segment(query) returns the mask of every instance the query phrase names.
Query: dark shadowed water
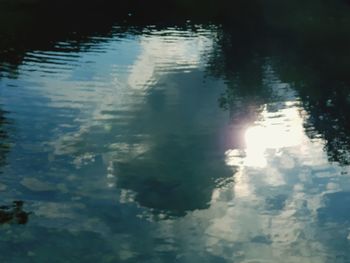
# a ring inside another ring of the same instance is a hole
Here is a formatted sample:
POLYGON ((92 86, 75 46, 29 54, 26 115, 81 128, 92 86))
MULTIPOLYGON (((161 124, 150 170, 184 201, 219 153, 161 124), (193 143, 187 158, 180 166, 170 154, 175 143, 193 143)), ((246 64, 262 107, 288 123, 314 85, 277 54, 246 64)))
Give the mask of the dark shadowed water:
POLYGON ((266 16, 262 28, 215 22, 172 21, 165 23, 106 18, 59 21, 45 17, 19 15, 14 16, 14 11, 3 12, 0 38, 0 263, 54 262, 147 262, 220 263, 229 262, 260 263, 264 262, 341 263, 350 262, 350 108, 348 31, 349 17, 343 16, 344 6, 333 7, 326 23, 320 19, 328 6, 314 10, 314 16, 304 13, 307 22, 297 18, 289 23, 276 23, 277 15, 266 16))

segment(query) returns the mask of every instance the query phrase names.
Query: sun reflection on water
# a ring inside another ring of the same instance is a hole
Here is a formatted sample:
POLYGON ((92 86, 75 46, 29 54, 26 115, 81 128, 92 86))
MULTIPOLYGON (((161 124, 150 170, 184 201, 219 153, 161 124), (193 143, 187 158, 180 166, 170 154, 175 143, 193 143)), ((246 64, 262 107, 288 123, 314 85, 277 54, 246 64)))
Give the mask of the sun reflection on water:
MULTIPOLYGON (((301 145, 303 141, 303 120, 300 114, 300 109, 296 106, 279 110, 276 112, 268 112, 266 105, 265 108, 261 114, 261 120, 260 120, 246 130, 244 138, 245 138, 246 147, 245 154, 246 152, 245 163, 244 161, 245 166, 260 167, 264 167, 268 164, 266 153, 269 150, 278 150, 282 148, 301 145)), ((284 103, 287 105, 291 103, 284 103)))

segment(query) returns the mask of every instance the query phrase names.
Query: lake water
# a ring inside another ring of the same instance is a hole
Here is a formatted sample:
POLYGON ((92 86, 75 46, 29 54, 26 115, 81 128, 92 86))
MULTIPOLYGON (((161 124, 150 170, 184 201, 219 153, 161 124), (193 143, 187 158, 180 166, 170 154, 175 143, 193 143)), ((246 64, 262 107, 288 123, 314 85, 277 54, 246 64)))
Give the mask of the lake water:
POLYGON ((312 45, 316 36, 306 36, 294 42, 284 34, 256 35, 225 27, 219 23, 201 23, 191 22, 141 25, 130 22, 109 22, 96 28, 79 24, 57 31, 55 26, 50 34, 32 28, 33 22, 21 31, 3 30, 0 39, 4 40, 0 60, 0 187, 1 205, 9 205, 16 200, 24 201, 22 210, 29 213, 27 224, 5 223, 0 226, 0 261, 5 263, 46 262, 238 262, 246 263, 279 262, 350 262, 350 154, 349 112, 350 98, 347 87, 348 53, 330 44, 312 45))

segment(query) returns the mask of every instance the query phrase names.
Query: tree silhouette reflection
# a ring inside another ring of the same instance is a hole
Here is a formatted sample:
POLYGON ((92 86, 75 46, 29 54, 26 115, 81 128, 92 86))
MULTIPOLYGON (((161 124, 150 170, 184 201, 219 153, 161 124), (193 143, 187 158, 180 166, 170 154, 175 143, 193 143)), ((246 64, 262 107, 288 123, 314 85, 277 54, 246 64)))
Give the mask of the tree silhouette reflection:
MULTIPOLYGON (((213 75, 225 77, 228 87, 219 100, 219 104, 222 108, 230 111, 232 116, 241 112, 241 101, 250 101, 255 103, 255 110, 259 111, 262 99, 279 100, 269 88, 268 83, 264 83, 264 72, 267 64, 271 66, 274 72, 281 81, 289 84, 296 91, 309 115, 305 121, 306 132, 311 138, 322 137, 326 143, 326 149, 330 160, 345 165, 349 164, 350 142, 349 130, 350 88, 350 81, 348 72, 350 53, 347 48, 350 43, 343 21, 348 19, 342 10, 334 8, 328 14, 324 13, 328 6, 326 3, 314 3, 319 6, 318 12, 312 13, 312 17, 317 17, 317 21, 300 20, 300 25, 294 24, 293 19, 288 19, 279 24, 281 28, 270 26, 270 19, 279 19, 272 14, 279 9, 263 10, 263 12, 272 16, 265 15, 260 29, 253 33, 232 27, 222 31, 217 43, 218 47, 214 53, 208 69, 213 75), (326 24, 326 17, 333 20, 332 24, 326 24)), ((294 6, 290 12, 301 8, 294 6)))

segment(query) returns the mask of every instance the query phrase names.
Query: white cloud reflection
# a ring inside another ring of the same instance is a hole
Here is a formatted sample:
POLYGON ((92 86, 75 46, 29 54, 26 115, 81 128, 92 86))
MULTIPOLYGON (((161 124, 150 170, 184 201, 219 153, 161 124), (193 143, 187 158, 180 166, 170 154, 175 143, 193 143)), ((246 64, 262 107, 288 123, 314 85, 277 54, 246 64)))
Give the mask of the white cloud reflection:
POLYGON ((132 66, 128 78, 128 84, 135 89, 143 89, 150 86, 155 83, 160 75, 178 71, 186 72, 186 71, 197 68, 201 66, 203 52, 208 52, 212 47, 213 42, 211 37, 200 35, 196 35, 191 37, 186 34, 182 35, 179 32, 170 30, 171 31, 165 30, 164 32, 160 32, 156 35, 147 36, 140 39, 141 53, 132 66))
MULTIPOLYGON (((173 72, 187 72, 193 69, 200 69, 204 64, 204 53, 210 52, 212 48, 214 31, 202 30, 200 34, 170 29, 140 36, 138 40, 138 48, 131 48, 121 42, 112 43, 106 50, 117 50, 118 55, 124 54, 124 63, 122 69, 116 56, 116 61, 111 61, 110 69, 104 66, 113 56, 113 52, 107 52, 95 59, 94 68, 102 68, 98 72, 105 75, 96 77, 87 83, 79 81, 76 88, 66 84, 63 88, 51 90, 49 87, 56 82, 46 83, 44 94, 51 99, 50 104, 60 107, 69 107, 66 102, 61 103, 62 98, 69 98, 68 104, 74 105, 78 102, 83 102, 86 109, 81 108, 82 112, 76 117, 76 123, 81 123, 76 131, 69 133, 65 133, 52 143, 55 148, 55 154, 65 154, 75 152, 75 148, 71 147, 71 143, 91 132, 96 124, 103 121, 106 132, 110 132, 113 128, 108 120, 117 120, 121 123, 128 123, 132 117, 133 112, 138 112, 143 105, 147 89, 154 87, 159 79, 165 77, 173 72), (116 110, 132 114, 127 115, 106 114, 106 112, 112 112, 116 110), (87 91, 85 85, 90 85, 95 82, 95 87, 91 87, 91 93, 87 91), (126 56, 130 50, 136 51, 126 56)), ((146 141, 141 147, 143 149, 149 148, 146 141)), ((89 55, 81 60, 90 60, 89 55)), ((177 96, 172 93, 172 101, 177 96)), ((80 157, 75 162, 80 164, 80 157)), ((118 143, 110 142, 113 146, 118 143)), ((70 74, 74 76, 74 70, 70 74)), ((135 152, 140 148, 139 144, 135 152)), ((134 146, 128 144, 129 148, 134 146)))

